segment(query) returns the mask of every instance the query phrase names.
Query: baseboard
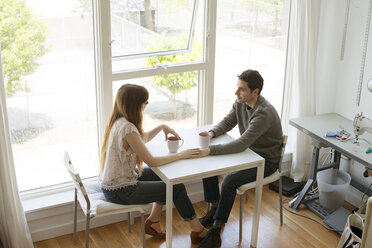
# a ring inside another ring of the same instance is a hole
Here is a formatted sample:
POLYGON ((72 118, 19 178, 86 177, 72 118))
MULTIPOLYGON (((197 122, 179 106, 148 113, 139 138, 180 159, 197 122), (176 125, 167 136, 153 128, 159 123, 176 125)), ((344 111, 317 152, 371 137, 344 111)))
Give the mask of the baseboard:
MULTIPOLYGON (((28 221, 29 228, 33 242, 35 242, 60 236, 72 233, 73 227, 73 202, 67 202, 67 203, 37 210, 26 212, 26 217, 28 221)), ((196 181, 185 184, 190 200, 194 203, 203 201, 204 197, 201 181, 196 181)), ((92 228, 127 220, 127 214, 117 214, 119 215, 106 216, 99 218, 93 218, 90 223, 90 227, 92 228)), ((85 230, 85 217, 80 208, 78 206, 78 211, 77 230, 80 231, 85 230)), ((140 213, 135 212, 131 214, 131 221, 133 224, 133 219, 140 216, 140 213)))

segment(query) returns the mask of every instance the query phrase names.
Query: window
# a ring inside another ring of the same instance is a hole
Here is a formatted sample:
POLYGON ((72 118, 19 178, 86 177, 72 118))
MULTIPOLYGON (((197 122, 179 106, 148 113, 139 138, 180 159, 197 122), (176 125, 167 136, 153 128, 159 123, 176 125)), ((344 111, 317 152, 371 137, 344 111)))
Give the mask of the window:
MULTIPOLYGON (((7 89, 7 103, 13 153, 19 191, 38 188, 70 181, 62 162, 63 151, 68 150, 76 161, 76 165, 82 165, 79 171, 84 178, 97 174, 98 168, 98 153, 94 66, 93 26, 91 9, 83 11, 78 1, 55 0, 51 1, 29 0, 25 1, 21 0, 2 0, 3 4, 27 17, 26 24, 10 10, 7 15, 0 13, 0 23, 14 18, 10 23, 19 28, 14 36, 9 32, 8 38, 13 40, 12 44, 2 43, 5 82, 8 82, 7 89), (28 68, 26 63, 13 68, 19 70, 19 80, 14 80, 15 74, 11 72, 12 61, 27 61, 27 63, 34 63, 34 67, 26 73, 21 73, 28 68), (12 60, 11 54, 15 55, 15 60, 12 60), (31 53, 38 50, 40 53, 31 53)), ((3 27, 9 31, 13 27, 3 27)))
POLYGON ((97 176, 100 140, 107 120, 111 112, 117 90, 123 83, 134 83, 144 85, 150 92, 149 103, 145 111, 144 129, 148 130, 161 123, 166 123, 177 129, 217 122, 228 112, 235 99, 236 75, 248 68, 257 69, 264 76, 265 84, 262 94, 280 111, 283 87, 287 22, 287 0, 221 0, 217 1, 195 0, 132 0, 127 1, 75 0, 1 0, 0 7, 7 4, 7 11, 0 13, 0 23, 14 23, 23 36, 14 38, 9 33, 0 33, 5 79, 7 86, 7 102, 15 167, 20 191, 24 191, 62 183, 70 180, 61 161, 63 151, 68 150, 75 162, 82 177, 97 176), (8 72, 15 72, 8 66, 16 64, 10 60, 14 56, 18 62, 28 62, 18 68, 20 72, 16 75, 8 72), (17 13, 19 5, 22 10, 27 20, 22 22, 17 13), (37 53, 25 54, 31 50, 37 53), (13 41, 22 41, 21 45, 13 41))
POLYGON ((221 120, 228 113, 236 99, 234 94, 236 89, 237 75, 247 69, 254 69, 259 71, 264 80, 264 86, 261 94, 274 106, 280 115, 281 111, 286 53, 286 48, 289 8, 289 0, 243 0, 239 1, 229 0, 218 1, 217 18, 215 83, 213 119, 215 123, 221 120))
POLYGON ((202 61, 203 19, 196 16, 203 16, 203 5, 199 4, 199 0, 184 0, 180 1, 158 0, 146 1, 142 0, 130 1, 125 1, 111 0, 110 10, 111 40, 112 72, 150 67, 154 68, 159 67, 166 69, 168 65, 198 61, 202 61))
MULTIPOLYGON (((88 0, 55 0, 45 3, 38 0, 6 0, 8 9, 15 9, 15 3, 21 3, 23 13, 27 13, 28 21, 35 20, 34 26, 30 25, 22 28, 36 40, 36 44, 26 43, 29 47, 37 47, 38 54, 34 54, 34 67, 20 76, 18 81, 11 82, 11 74, 5 74, 5 81, 13 84, 14 88, 8 89, 7 102, 13 151, 19 190, 24 191, 59 184, 70 180, 60 160, 64 150, 70 151, 82 177, 97 176, 98 168, 99 140, 98 134, 103 128, 99 121, 108 117, 118 87, 125 82, 143 84, 150 92, 150 101, 145 114, 145 130, 164 122, 176 128, 198 125, 198 111, 199 83, 205 76, 204 50, 205 40, 203 18, 196 19, 197 13, 203 17, 205 7, 196 0, 184 0, 180 1, 156 0, 149 1, 154 25, 146 26, 146 7, 142 0, 124 1, 93 1, 94 5, 88 0), (95 47, 102 46, 102 42, 94 45, 94 10, 100 9, 100 4, 111 4, 110 13, 101 12, 104 27, 112 31, 110 51, 104 50, 105 56, 112 55, 111 74, 103 74, 104 88, 97 87, 95 75, 97 70, 102 69, 102 65, 95 64, 95 47), (134 29, 141 44, 131 43, 134 29), (168 66, 177 68, 169 70, 168 66), (177 108, 172 108, 174 102, 177 108)), ((15 53, 15 49, 2 40, 4 63, 4 68, 9 66, 9 54, 15 53)), ((18 61, 28 59, 27 54, 19 54, 18 61)), ((15 13, 9 14, 16 17, 15 13)))
POLYGON ((205 56, 205 42, 204 1, 192 0, 171 1, 167 0, 138 1, 120 1, 112 0, 108 2, 101 2, 101 9, 110 9, 109 15, 103 14, 102 31, 110 25, 111 29, 110 47, 101 46, 103 53, 102 60, 109 54, 112 56, 111 67, 112 74, 105 74, 104 78, 100 83, 102 90, 100 94, 107 96, 101 100, 102 109, 112 109, 113 104, 117 90, 123 83, 134 83, 143 85, 150 91, 150 102, 145 113, 144 128, 146 130, 153 128, 163 122, 176 128, 195 126, 198 124, 198 104, 200 83, 205 79, 203 71, 206 67, 205 56))

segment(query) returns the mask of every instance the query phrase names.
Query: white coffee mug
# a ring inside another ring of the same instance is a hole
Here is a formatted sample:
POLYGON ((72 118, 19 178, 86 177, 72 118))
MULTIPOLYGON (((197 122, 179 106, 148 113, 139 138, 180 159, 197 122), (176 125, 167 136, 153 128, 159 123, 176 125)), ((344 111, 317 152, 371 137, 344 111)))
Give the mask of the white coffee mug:
POLYGON ((168 149, 170 153, 176 153, 179 148, 183 145, 184 141, 183 139, 178 139, 178 138, 174 136, 170 136, 167 141, 168 149))
POLYGON ((203 148, 208 148, 210 144, 210 136, 209 132, 205 132, 207 131, 199 133, 199 140, 200 148, 205 149, 203 148))

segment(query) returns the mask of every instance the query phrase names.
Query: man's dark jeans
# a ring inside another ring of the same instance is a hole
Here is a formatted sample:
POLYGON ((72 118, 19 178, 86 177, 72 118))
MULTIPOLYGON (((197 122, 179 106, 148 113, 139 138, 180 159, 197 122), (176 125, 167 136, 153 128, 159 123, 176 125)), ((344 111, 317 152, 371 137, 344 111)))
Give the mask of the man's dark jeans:
MULTIPOLYGON (((238 171, 228 174, 225 178, 222 184, 221 191, 221 196, 219 190, 218 177, 216 176, 203 179, 204 197, 206 202, 213 203, 218 201, 218 206, 214 218, 217 222, 222 223, 226 223, 230 214, 235 199, 236 193, 236 189, 242 185, 252 182, 256 180, 257 168, 252 168, 244 170, 238 171)), ((274 173, 278 168, 278 163, 272 163, 268 161, 265 161, 264 178, 274 173)))

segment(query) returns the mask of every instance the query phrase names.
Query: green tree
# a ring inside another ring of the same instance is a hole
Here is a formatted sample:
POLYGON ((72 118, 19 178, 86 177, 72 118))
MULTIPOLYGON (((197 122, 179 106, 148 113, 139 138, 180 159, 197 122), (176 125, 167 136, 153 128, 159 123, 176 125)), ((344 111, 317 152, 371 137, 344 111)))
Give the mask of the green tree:
POLYGON ((6 95, 11 96, 18 91, 25 91, 29 89, 22 83, 22 78, 32 73, 37 69, 39 65, 37 60, 47 52, 47 48, 45 42, 48 34, 48 30, 46 24, 34 14, 31 9, 27 7, 24 0, 0 0, 0 41, 2 52, 3 68, 5 84, 6 95))
MULTIPOLYGON (((187 91, 197 86, 198 72, 194 71, 189 71, 191 72, 186 72, 174 74, 166 74, 158 76, 153 76, 154 85, 158 87, 163 87, 167 89, 170 93, 174 102, 174 116, 175 118, 177 113, 176 106, 176 94, 182 91, 187 91)), ((200 59, 201 53, 201 46, 200 42, 195 41, 193 45, 192 52, 188 53, 171 55, 167 56, 150 57, 146 59, 146 64, 150 66, 163 65, 186 62, 194 61, 200 59)), ((150 50, 159 51, 159 47, 165 50, 171 50, 175 47, 180 47, 176 44, 184 43, 185 37, 184 35, 180 36, 176 36, 171 38, 166 38, 154 40, 150 50)))

